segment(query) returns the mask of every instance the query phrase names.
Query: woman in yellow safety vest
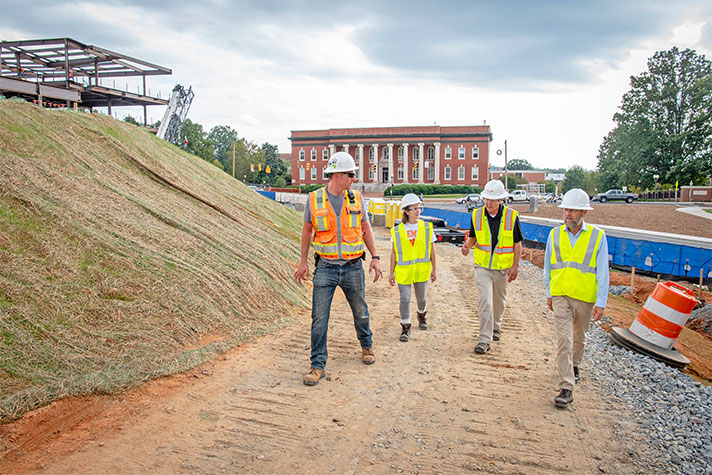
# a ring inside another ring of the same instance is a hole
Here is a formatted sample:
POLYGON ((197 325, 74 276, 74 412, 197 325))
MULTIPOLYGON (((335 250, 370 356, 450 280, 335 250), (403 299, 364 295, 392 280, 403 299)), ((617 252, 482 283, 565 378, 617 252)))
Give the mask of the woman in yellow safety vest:
POLYGON ((410 319, 411 285, 415 290, 419 328, 427 330, 426 313, 426 292, 428 280, 436 281, 436 261, 433 243, 437 240, 434 235, 432 223, 419 219, 422 201, 414 194, 410 193, 405 195, 401 201, 402 221, 394 226, 391 230, 391 241, 393 245, 390 261, 390 269, 389 282, 392 287, 398 282, 400 297, 400 311, 402 331, 399 340, 405 342, 409 340, 411 326, 410 319))

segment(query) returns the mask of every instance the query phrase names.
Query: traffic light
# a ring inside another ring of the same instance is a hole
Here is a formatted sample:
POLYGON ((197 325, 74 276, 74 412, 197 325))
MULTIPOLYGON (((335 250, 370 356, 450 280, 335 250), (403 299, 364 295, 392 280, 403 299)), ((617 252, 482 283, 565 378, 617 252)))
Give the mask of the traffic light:
POLYGON ((371 166, 372 172, 374 172, 375 174, 376 170, 376 165, 375 163, 371 166))
POLYGON ((414 170, 417 171, 419 166, 419 162, 415 162, 414 165, 414 170))

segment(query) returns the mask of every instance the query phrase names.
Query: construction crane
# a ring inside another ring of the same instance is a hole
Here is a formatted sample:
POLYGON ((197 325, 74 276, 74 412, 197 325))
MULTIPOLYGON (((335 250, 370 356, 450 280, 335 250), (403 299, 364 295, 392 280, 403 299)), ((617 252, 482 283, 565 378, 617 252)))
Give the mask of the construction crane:
POLYGON ((194 94, 191 86, 187 91, 179 84, 174 87, 171 95, 169 103, 162 120, 157 133, 158 137, 177 145, 180 137, 181 127, 187 116, 194 94))

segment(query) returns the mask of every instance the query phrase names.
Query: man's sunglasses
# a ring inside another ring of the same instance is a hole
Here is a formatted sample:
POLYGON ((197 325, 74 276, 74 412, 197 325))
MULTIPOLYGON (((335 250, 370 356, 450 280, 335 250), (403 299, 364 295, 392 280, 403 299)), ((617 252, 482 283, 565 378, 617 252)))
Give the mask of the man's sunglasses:
POLYGON ((353 178, 357 175, 353 172, 349 172, 347 173, 343 173, 346 175, 350 178, 353 178))

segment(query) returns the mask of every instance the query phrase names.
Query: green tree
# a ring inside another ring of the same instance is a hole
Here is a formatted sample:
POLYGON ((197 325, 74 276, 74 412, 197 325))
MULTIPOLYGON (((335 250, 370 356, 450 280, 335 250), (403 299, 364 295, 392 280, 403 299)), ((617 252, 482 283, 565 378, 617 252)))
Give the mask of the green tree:
POLYGON ((562 192, 566 192, 574 188, 580 188, 586 190, 587 186, 587 179, 585 170, 581 166, 575 165, 566 171, 565 179, 562 184, 562 192))
POLYGON ((654 185, 653 175, 660 175, 660 182, 673 183, 678 180, 682 183, 704 183, 708 175, 712 174, 712 62, 690 49, 680 51, 676 46, 669 50, 657 52, 648 62, 648 70, 640 75, 631 77, 631 88, 623 97, 619 112, 614 115, 615 127, 605 138, 599 149, 598 159, 599 183, 601 189, 619 188, 625 185, 638 185, 649 189, 654 185))
POLYGON ((235 143, 236 162, 235 169, 235 177, 248 183, 259 183, 266 182, 265 173, 264 153, 261 148, 243 138, 239 138, 235 143), (258 171, 261 167, 262 171, 258 171))
POLYGON ((264 154, 266 165, 270 166, 271 173, 267 175, 267 182, 277 185, 276 180, 281 177, 285 182, 291 178, 291 169, 288 162, 286 162, 280 158, 277 146, 266 142, 262 144, 261 148, 264 154))
POLYGON ((130 115, 128 115, 124 117, 123 121, 134 125, 139 126, 141 125, 137 119, 130 115))
POLYGON ((181 129, 179 145, 187 151, 211 163, 215 160, 214 147, 212 141, 208 140, 201 124, 192 122, 190 119, 186 119, 181 129))
POLYGON ((533 170, 534 168, 532 164, 528 160, 522 159, 515 159, 508 161, 508 170, 533 170))
POLYGON ((212 142, 214 149, 214 156, 222 165, 222 167, 227 173, 232 174, 232 144, 238 140, 237 131, 228 126, 219 125, 213 127, 207 135, 207 139, 212 142))

